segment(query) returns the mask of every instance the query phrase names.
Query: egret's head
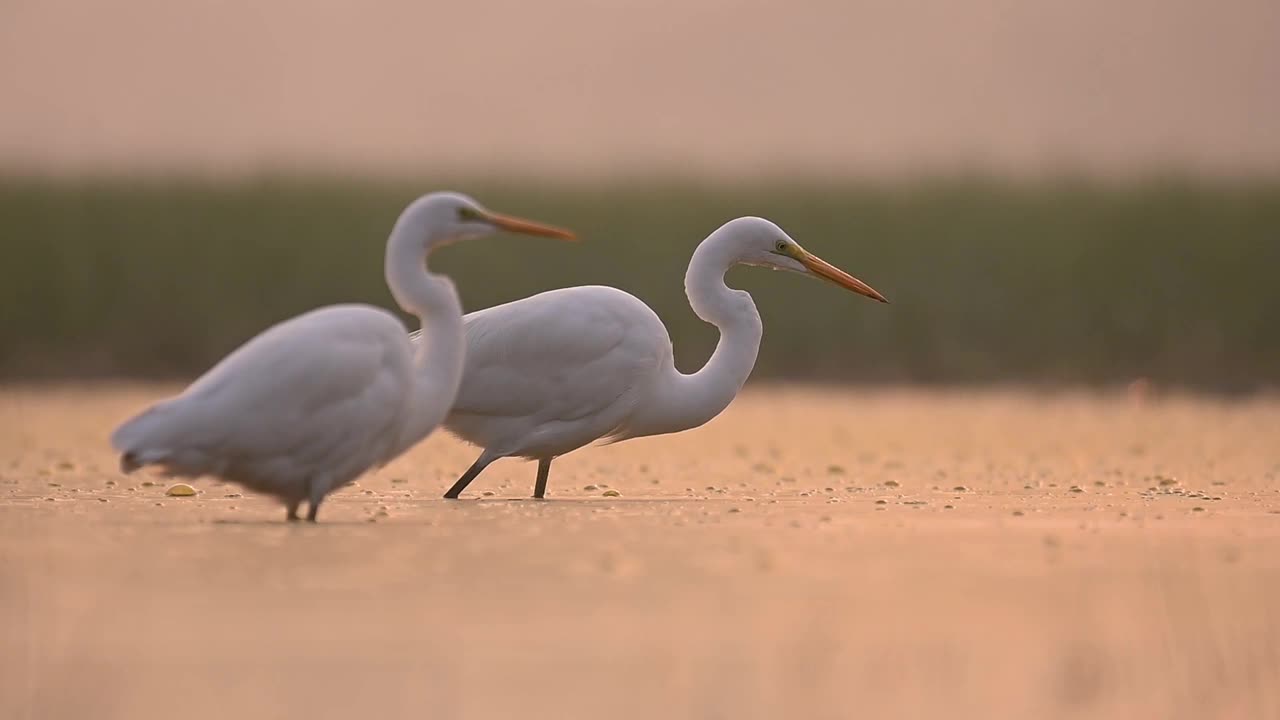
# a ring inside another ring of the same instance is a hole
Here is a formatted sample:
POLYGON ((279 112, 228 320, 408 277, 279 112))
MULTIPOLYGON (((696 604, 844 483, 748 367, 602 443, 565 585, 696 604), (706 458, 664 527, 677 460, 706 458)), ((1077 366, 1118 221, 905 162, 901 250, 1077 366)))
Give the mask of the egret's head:
POLYGON ((402 215, 398 224, 413 223, 415 234, 430 247, 437 247, 459 241, 485 236, 501 231, 566 240, 577 239, 571 231, 521 218, 499 214, 485 208, 469 196, 454 192, 436 192, 421 197, 409 206, 402 215))
POLYGON ((739 256, 738 263, 794 272, 828 281, 864 296, 887 303, 887 299, 872 287, 807 251, 775 224, 762 218, 754 217, 743 217, 730 221, 718 232, 727 232, 733 237, 739 256))

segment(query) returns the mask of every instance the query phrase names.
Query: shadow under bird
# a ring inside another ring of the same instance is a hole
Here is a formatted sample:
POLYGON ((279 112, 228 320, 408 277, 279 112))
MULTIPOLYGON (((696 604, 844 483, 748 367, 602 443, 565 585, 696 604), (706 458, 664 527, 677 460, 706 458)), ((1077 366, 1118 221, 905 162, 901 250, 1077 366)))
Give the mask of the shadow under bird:
POLYGON ((888 301, 867 284, 806 251, 774 223, 754 216, 731 220, 711 234, 695 250, 685 278, 686 293, 694 313, 720 330, 719 343, 704 368, 688 376, 675 369, 671 340, 663 323, 646 304, 626 292, 606 286, 585 286, 555 290, 468 314, 463 319, 467 347, 462 385, 444 424, 451 433, 483 449, 478 459, 444 495, 454 499, 495 459, 512 456, 539 461, 533 497, 544 497, 552 459, 599 440, 610 442, 682 431, 707 423, 730 404, 753 370, 762 334, 762 322, 750 294, 726 286, 723 275, 737 263, 815 276, 880 302, 888 301))
POLYGON ((421 319, 423 342, 410 343, 403 323, 389 311, 363 304, 335 305, 315 310, 274 325, 233 352, 179 395, 155 405, 115 429, 109 441, 120 454, 124 473, 152 464, 173 477, 215 476, 282 500, 292 522, 303 499, 309 502, 307 519, 314 522, 325 495, 390 461, 423 439, 439 425, 453 403, 463 370, 464 343, 461 305, 453 282, 428 270, 425 262, 431 250, 449 243, 504 231, 569 240, 575 237, 569 231, 489 211, 467 196, 441 191, 418 198, 401 213, 386 243, 385 279, 399 307, 421 319))

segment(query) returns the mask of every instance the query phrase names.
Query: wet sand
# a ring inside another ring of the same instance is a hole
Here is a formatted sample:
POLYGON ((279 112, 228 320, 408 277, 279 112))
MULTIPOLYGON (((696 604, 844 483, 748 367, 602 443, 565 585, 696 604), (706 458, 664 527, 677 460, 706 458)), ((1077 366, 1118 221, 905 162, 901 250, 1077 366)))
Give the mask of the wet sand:
POLYGON ((1176 397, 1137 403, 1123 394, 753 388, 712 425, 684 434, 580 451, 554 463, 547 502, 530 501, 535 466, 511 460, 492 466, 461 503, 439 499, 474 451, 442 434, 327 502, 317 526, 286 526, 279 505, 203 480, 195 498, 166 498, 163 478, 119 475, 104 439, 113 423, 167 390, 156 386, 94 386, 0 391, 0 718, 566 717, 1236 718, 1280 717, 1280 397, 1233 402, 1176 397))

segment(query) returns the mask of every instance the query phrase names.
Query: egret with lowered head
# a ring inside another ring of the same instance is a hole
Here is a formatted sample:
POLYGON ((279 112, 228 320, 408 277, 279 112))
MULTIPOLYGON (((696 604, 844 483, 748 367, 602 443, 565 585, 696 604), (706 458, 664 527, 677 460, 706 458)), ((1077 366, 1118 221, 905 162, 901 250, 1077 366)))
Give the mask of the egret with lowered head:
POLYGON ((493 461, 510 455, 538 461, 534 498, 543 498, 552 459, 598 440, 615 441, 676 432, 703 425, 726 408, 742 387, 755 364, 763 326, 750 294, 727 287, 723 275, 735 264, 756 265, 820 278, 880 302, 888 301, 872 287, 806 251, 775 224, 757 217, 742 217, 724 224, 696 247, 685 278, 686 292, 694 313, 720 330, 720 341, 704 368, 688 376, 675 369, 671 339, 657 315, 636 297, 612 287, 586 286, 555 290, 465 315, 463 321, 467 344, 465 370, 457 398, 444 423, 449 431, 483 449, 478 459, 444 495, 454 499, 493 461))
POLYGON ((462 375, 464 352, 461 305, 452 281, 427 269, 426 258, 433 249, 452 242, 504 231, 573 240, 569 231, 491 212, 464 195, 440 191, 415 200, 399 216, 385 247, 385 279, 398 305, 421 319, 423 341, 410 343, 401 320, 388 311, 367 305, 336 305, 314 310, 271 327, 234 351, 179 395, 155 405, 117 428, 110 438, 126 473, 147 465, 157 466, 169 475, 185 477, 216 476, 284 501, 288 521, 298 520, 297 510, 304 499, 309 503, 307 519, 314 522, 325 495, 403 453, 439 426, 452 404, 462 375))

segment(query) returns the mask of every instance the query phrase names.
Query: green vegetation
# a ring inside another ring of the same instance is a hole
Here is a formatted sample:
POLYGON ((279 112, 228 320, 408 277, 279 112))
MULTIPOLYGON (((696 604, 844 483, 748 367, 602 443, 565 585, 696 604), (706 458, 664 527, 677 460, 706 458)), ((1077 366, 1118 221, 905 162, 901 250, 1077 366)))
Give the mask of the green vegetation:
POLYGON ((1023 381, 1109 383, 1138 377, 1211 389, 1248 389, 1280 380, 1280 183, 1150 182, 1125 188, 1064 181, 1025 186, 953 179, 897 186, 794 184, 730 188, 656 182, 577 187, 540 184, 263 180, 238 183, 99 181, 77 183, 0 179, 0 337, 0 379, 106 375, 190 377, 268 324, 320 304, 358 300, 391 307, 381 274, 383 241, 400 208, 422 191, 447 186, 469 191, 492 208, 574 227, 587 241, 576 246, 508 236, 443 249, 432 264, 457 279, 466 308, 481 308, 563 285, 614 284, 648 301, 669 326, 682 368, 693 368, 709 354, 717 333, 692 315, 682 294, 683 271, 696 242, 735 215, 756 214, 774 219, 807 248, 869 282, 894 302, 886 307, 814 281, 750 268, 732 271, 729 283, 753 291, 767 327, 756 377, 925 382, 1023 381))

